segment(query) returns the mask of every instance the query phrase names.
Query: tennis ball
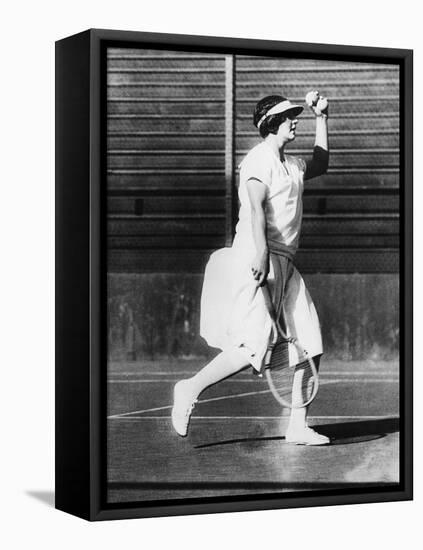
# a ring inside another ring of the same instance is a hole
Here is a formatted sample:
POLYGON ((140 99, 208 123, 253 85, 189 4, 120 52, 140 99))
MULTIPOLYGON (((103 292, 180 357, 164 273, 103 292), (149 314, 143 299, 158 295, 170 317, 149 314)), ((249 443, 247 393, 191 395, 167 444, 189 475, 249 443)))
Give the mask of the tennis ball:
POLYGON ((320 97, 317 102, 316 107, 316 111, 320 113, 320 114, 328 108, 328 102, 327 98, 324 98, 320 97))
POLYGON ((305 98, 305 101, 307 105, 311 107, 314 106, 318 103, 319 97, 319 92, 317 91, 311 91, 309 92, 308 92, 305 98))

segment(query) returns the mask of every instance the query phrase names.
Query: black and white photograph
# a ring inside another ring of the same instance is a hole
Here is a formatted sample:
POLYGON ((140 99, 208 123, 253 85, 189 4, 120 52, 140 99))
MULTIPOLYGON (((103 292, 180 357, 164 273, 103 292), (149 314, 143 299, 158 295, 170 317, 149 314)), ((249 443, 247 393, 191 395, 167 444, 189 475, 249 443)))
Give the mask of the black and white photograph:
POLYGON ((420 245, 423 227, 419 121, 423 119, 423 38, 417 2, 385 3, 304 0, 300 3, 215 0, 207 4, 195 0, 132 2, 26 0, 2 5, 2 210, 2 387, 1 518, 3 547, 13 549, 74 550, 79 548, 175 550, 201 547, 205 550, 250 550, 312 546, 313 550, 413 549, 420 537, 423 495, 420 380, 419 351, 423 297, 420 245))
POLYGON ((104 50, 107 87, 102 123, 106 129, 107 231, 107 467, 106 500, 108 505, 276 495, 285 496, 395 489, 401 482, 401 332, 400 270, 403 257, 400 240, 401 159, 400 154, 401 110, 399 64, 391 61, 276 52, 260 53, 131 44, 111 45, 104 50))

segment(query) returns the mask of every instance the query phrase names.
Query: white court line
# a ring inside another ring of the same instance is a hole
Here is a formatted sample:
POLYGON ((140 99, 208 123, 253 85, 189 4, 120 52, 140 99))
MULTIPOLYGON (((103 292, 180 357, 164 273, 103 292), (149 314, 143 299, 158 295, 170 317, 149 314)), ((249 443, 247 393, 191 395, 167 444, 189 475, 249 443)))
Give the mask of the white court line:
MULTIPOLYGON (((280 415, 276 416, 221 416, 215 415, 213 416, 198 416, 192 417, 196 420, 212 420, 216 419, 221 420, 226 420, 230 419, 235 420, 272 420, 276 419, 289 421, 289 416, 280 415)), ((330 419, 328 420, 345 419, 355 420, 362 419, 396 419, 400 417, 396 415, 332 415, 334 416, 326 415, 322 415, 320 416, 308 416, 308 420, 313 420, 330 419)), ((157 420, 155 419, 164 420, 169 420, 172 416, 134 416, 130 417, 126 416, 115 415, 107 418, 110 420, 157 420)))
MULTIPOLYGON (((368 376, 358 378, 360 379, 343 377, 335 380, 335 382, 358 382, 362 383, 373 382, 398 382, 400 377, 394 376, 390 373, 387 373, 386 377, 379 374, 368 378, 368 376), (390 374, 389 379, 388 374, 390 374)), ((162 382, 175 382, 175 379, 130 379, 132 380, 124 379, 116 379, 114 380, 109 380, 108 383, 112 384, 116 383, 125 384, 157 383, 162 382)), ((231 383, 257 383, 261 381, 265 382, 265 378, 254 379, 253 377, 248 379, 229 379, 224 382, 231 383)), ((333 382, 334 381, 329 379, 333 376, 323 375, 319 377, 320 382, 324 384, 333 382)))
POLYGON ((168 376, 169 374, 172 376, 178 376, 181 374, 195 374, 201 369, 195 370, 191 370, 169 371, 158 372, 154 371, 149 371, 140 369, 138 372, 124 371, 125 372, 115 371, 110 371, 109 374, 118 374, 121 376, 130 376, 136 374, 141 374, 139 373, 146 374, 156 376, 168 376))
MULTIPOLYGON (((331 380, 321 379, 323 378, 319 377, 319 381, 320 385, 334 384, 338 383, 342 383, 349 382, 347 383, 356 382, 358 381, 355 379, 347 379, 347 378, 331 380)), ((372 378, 373 379, 363 379, 362 382, 365 383, 379 383, 383 382, 390 383, 395 383, 399 381, 399 378, 381 378, 376 379, 372 378)))
MULTIPOLYGON (((175 372, 171 371, 167 372, 143 371, 142 370, 137 372, 123 372, 115 371, 109 372, 109 376, 135 376, 139 375, 160 376, 165 376, 169 375, 177 377, 184 374, 195 375, 199 370, 191 371, 181 371, 175 372)), ((368 370, 364 371, 325 371, 323 366, 322 368, 322 376, 337 376, 341 375, 358 376, 378 376, 393 374, 393 368, 389 371, 385 371, 369 372, 368 370)))
MULTIPOLYGON (((268 390, 263 390, 251 392, 246 392, 238 394, 221 396, 202 400, 199 400, 198 403, 205 403, 223 400, 236 399, 234 398, 246 397, 254 395, 266 394, 271 393, 271 389, 266 389, 268 390)), ((169 406, 158 407, 124 413, 116 415, 112 415, 107 418, 111 419, 117 417, 139 414, 158 411, 163 410, 171 409, 173 405, 167 405, 169 406)), ((342 380, 332 380, 330 381, 321 381, 320 385, 336 384, 342 380)), ((370 381, 370 380, 366 383, 373 382, 380 382, 378 381, 370 381)))
MULTIPOLYGON (((175 379, 130 379, 132 380, 124 379, 115 379, 107 381, 110 384, 139 384, 150 383, 175 382, 175 379)), ((388 382, 399 381, 399 377, 394 377, 388 378, 378 375, 378 378, 373 377, 371 378, 364 378, 360 377, 358 380, 355 378, 343 378, 339 381, 346 382, 359 382, 363 383, 372 382, 388 382)), ((226 383, 257 383, 261 381, 265 382, 265 378, 260 378, 256 379, 229 379, 224 382, 226 383)), ((320 382, 326 381, 327 375, 323 375, 319 377, 320 382)))

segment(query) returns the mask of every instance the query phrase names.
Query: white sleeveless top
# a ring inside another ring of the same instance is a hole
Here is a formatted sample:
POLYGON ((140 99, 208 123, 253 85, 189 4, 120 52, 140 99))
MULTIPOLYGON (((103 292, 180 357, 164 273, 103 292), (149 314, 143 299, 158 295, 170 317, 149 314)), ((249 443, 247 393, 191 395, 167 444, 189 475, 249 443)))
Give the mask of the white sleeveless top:
POLYGON ((267 189, 267 197, 265 207, 267 226, 267 238, 285 244, 294 255, 298 247, 302 218, 302 199, 304 176, 306 165, 304 161, 285 154, 285 164, 280 160, 266 142, 262 142, 250 150, 240 165, 240 181, 238 194, 240 203, 239 221, 236 227, 236 235, 233 245, 237 247, 248 248, 254 247, 251 218, 251 208, 246 186, 246 182, 251 178, 258 179, 264 183, 267 189))

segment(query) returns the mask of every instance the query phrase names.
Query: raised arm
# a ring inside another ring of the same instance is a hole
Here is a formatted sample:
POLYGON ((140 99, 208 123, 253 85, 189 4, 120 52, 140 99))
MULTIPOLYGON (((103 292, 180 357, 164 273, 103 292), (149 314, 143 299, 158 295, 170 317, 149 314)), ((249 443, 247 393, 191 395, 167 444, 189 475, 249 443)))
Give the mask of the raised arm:
POLYGON ((269 272, 269 255, 266 234, 266 218, 265 213, 266 185, 260 180, 251 177, 246 183, 247 190, 251 207, 252 232, 256 250, 256 254, 251 265, 251 268, 253 276, 260 286, 263 285, 269 272))
POLYGON ((316 118, 316 130, 315 141, 312 160, 306 163, 306 169, 304 179, 307 180, 324 174, 327 170, 329 163, 328 123, 328 103, 326 98, 319 97, 317 103, 310 106, 316 118))

